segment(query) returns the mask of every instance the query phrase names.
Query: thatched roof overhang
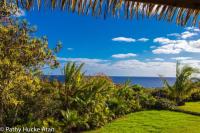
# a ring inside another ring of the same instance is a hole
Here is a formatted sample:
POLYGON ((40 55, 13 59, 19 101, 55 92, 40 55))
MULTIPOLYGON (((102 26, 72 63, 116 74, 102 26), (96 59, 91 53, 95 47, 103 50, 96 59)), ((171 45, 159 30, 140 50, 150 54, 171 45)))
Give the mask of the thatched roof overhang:
POLYGON ((200 25, 199 19, 200 9, 200 0, 3 0, 4 2, 8 4, 10 3, 14 3, 23 8, 27 10, 30 10, 34 8, 38 8, 38 10, 39 10, 44 7, 44 8, 48 7, 52 9, 56 9, 60 8, 62 11, 66 10, 70 12, 76 12, 81 15, 86 15, 90 14, 94 16, 102 16, 105 18, 109 16, 118 17, 124 16, 125 18, 130 19, 134 18, 134 17, 138 18, 142 16, 142 19, 144 16, 149 17, 155 17, 159 20, 163 19, 169 21, 174 21, 178 24, 183 26, 189 24, 187 25, 191 25, 195 26, 200 25))

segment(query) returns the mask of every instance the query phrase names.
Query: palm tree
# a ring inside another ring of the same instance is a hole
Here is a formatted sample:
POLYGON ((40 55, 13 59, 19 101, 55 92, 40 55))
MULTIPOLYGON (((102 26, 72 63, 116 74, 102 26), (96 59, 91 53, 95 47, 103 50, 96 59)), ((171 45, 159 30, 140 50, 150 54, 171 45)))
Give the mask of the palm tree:
POLYGON ((198 17, 200 13, 200 1, 198 0, 43 0, 3 0, 4 6, 7 4, 14 3, 18 5, 18 6, 28 10, 32 9, 37 6, 38 9, 40 10, 41 7, 49 7, 52 9, 60 8, 62 10, 66 10, 72 12, 78 12, 78 14, 81 14, 86 15, 91 14, 94 16, 102 16, 105 18, 108 16, 125 16, 125 18, 133 18, 134 15, 137 19, 140 16, 145 16, 149 17, 152 16, 156 16, 158 20, 164 19, 168 21, 171 21, 176 20, 176 23, 180 25, 186 25, 189 21, 191 25, 195 25, 199 23, 198 18, 198 17))
POLYGON ((176 80, 174 84, 174 85, 171 86, 166 79, 161 78, 164 84, 164 87, 169 90, 170 96, 176 101, 178 105, 184 104, 183 100, 190 94, 193 88, 193 85, 191 79, 192 74, 200 72, 196 69, 192 67, 188 66, 183 66, 181 69, 180 64, 180 62, 177 62, 176 69, 176 80))
POLYGON ((75 62, 68 62, 64 68, 64 75, 65 77, 64 86, 62 90, 60 90, 60 95, 62 96, 63 106, 65 108, 69 108, 70 106, 70 102, 69 104, 70 98, 71 97, 76 93, 77 89, 81 87, 82 84, 81 83, 83 79, 83 72, 82 74, 81 70, 84 64, 82 64, 78 66, 77 66, 75 62))

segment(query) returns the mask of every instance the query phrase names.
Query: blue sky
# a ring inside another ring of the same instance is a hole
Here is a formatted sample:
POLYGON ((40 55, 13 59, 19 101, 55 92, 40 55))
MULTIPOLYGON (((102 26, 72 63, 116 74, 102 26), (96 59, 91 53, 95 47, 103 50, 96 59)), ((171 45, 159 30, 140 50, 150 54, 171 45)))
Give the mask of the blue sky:
POLYGON ((51 48, 55 47, 56 42, 60 41, 63 43, 63 47, 59 54, 56 55, 61 63, 61 68, 54 70, 44 70, 44 74, 61 74, 63 65, 68 61, 85 62, 84 70, 88 74, 102 73, 113 76, 156 76, 160 75, 169 76, 175 76, 175 65, 177 58, 186 64, 191 64, 194 66, 200 66, 200 61, 199 57, 200 53, 200 29, 193 27, 184 27, 178 26, 174 23, 169 23, 165 21, 157 21, 153 18, 150 19, 128 20, 121 18, 109 18, 105 20, 101 18, 86 16, 80 16, 66 12, 54 11, 30 11, 24 16, 32 25, 36 25, 38 29, 37 36, 41 36, 46 35, 49 40, 49 45, 51 48))

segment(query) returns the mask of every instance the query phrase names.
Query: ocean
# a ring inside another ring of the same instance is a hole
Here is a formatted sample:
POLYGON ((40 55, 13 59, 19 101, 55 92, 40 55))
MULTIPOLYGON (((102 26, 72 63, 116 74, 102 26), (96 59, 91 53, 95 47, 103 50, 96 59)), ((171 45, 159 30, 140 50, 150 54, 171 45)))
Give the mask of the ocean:
MULTIPOLYGON (((159 88, 163 87, 163 83, 159 77, 133 77, 117 76, 113 76, 109 77, 113 80, 113 82, 117 84, 124 83, 128 80, 133 84, 138 84, 144 87, 149 88, 159 88)), ((49 76, 44 76, 47 77, 51 80, 56 79, 62 82, 64 82, 64 76, 62 75, 53 75, 49 76)), ((173 77, 167 77, 165 78, 169 83, 171 85, 175 82, 175 78, 173 77)))

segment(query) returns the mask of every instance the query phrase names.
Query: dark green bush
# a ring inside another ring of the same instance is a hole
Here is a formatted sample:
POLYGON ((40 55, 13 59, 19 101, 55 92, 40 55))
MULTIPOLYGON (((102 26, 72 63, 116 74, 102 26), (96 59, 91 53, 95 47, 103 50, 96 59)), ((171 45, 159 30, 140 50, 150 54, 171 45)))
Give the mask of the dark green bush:
POLYGON ((143 89, 144 89, 141 85, 135 84, 136 85, 132 85, 131 87, 133 91, 138 92, 142 90, 143 89))
POLYGON ((108 105, 110 110, 114 113, 115 117, 119 117, 120 116, 128 113, 133 112, 140 110, 141 107, 139 103, 139 99, 137 97, 136 93, 133 89, 133 85, 132 87, 128 82, 123 85, 118 86, 115 88, 114 93, 111 100, 108 101, 108 105))
POLYGON ((200 91, 195 91, 195 93, 194 91, 188 99, 188 101, 200 101, 200 91))
POLYGON ((140 104, 142 107, 142 109, 150 109, 154 108, 156 101, 156 99, 150 95, 145 93, 141 93, 143 94, 140 94, 139 98, 140 100, 140 104))
POLYGON ((151 95, 157 98, 170 98, 169 91, 166 89, 154 89, 153 91, 152 89, 151 95))
POLYGON ((154 108, 160 110, 170 110, 175 108, 176 104, 176 103, 167 99, 163 98, 160 98, 156 100, 154 108))

